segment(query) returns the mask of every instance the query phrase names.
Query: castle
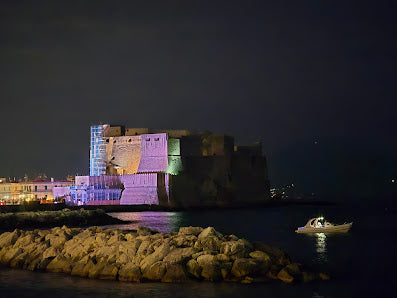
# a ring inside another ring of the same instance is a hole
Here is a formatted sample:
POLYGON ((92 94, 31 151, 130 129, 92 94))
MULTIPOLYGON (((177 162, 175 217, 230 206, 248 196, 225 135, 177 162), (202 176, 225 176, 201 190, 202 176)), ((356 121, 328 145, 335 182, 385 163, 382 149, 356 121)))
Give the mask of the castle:
POLYGON ((90 176, 76 176, 75 183, 72 187, 62 187, 54 188, 54 197, 65 196, 67 204, 76 205, 122 205, 141 204, 186 207, 224 205, 259 202, 269 198, 269 184, 266 161, 260 143, 256 143, 251 146, 235 146, 233 138, 227 135, 208 132, 193 132, 185 130, 166 130, 143 128, 125 128, 124 126, 104 124, 91 126, 90 145, 90 176))

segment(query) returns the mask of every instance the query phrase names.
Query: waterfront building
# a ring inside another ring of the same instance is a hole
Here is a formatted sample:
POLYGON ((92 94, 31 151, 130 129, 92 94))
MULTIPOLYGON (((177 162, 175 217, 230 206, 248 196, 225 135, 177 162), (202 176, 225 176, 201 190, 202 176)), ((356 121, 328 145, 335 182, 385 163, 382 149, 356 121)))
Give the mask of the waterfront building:
MULTIPOLYGON (((53 203, 56 197, 53 192, 55 187, 63 187, 68 190, 62 196, 66 193, 70 193, 69 189, 73 184, 73 182, 67 181, 54 181, 54 179, 47 180, 39 179, 32 181, 8 182, 5 178, 1 178, 0 185, 0 204, 4 205, 19 204, 26 202, 35 201, 39 201, 42 203, 53 203)), ((58 197, 61 197, 60 193, 58 193, 58 197)))

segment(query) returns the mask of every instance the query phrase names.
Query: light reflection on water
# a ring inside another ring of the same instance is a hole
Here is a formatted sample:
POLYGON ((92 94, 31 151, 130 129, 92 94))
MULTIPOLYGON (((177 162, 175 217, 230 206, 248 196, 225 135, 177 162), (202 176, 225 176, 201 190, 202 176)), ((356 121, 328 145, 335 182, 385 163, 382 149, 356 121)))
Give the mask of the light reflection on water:
POLYGON ((316 238, 316 245, 317 259, 320 263, 322 262, 326 262, 328 261, 327 250, 327 237, 325 233, 317 233, 315 234, 316 238))
POLYGON ((121 220, 127 221, 131 221, 131 223, 123 224, 112 225, 102 226, 106 228, 111 228, 125 230, 136 230, 140 226, 145 226, 157 230, 162 233, 168 233, 176 231, 179 229, 181 220, 181 213, 175 212, 152 212, 126 212, 108 213, 108 214, 121 220))

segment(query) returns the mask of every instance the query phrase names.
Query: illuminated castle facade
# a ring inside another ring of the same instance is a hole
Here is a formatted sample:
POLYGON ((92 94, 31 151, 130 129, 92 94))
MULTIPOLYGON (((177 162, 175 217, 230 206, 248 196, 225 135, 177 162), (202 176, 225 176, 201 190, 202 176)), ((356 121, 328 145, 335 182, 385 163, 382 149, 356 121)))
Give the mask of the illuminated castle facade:
MULTIPOLYGON (((265 199, 269 197, 269 185, 267 174, 266 160, 261 151, 261 146, 259 142, 251 146, 234 146, 234 141, 232 137, 208 132, 194 133, 184 130, 165 130, 142 128, 127 128, 105 124, 91 126, 90 151, 90 176, 76 176, 75 183, 70 190, 70 195, 66 196, 67 203, 76 205, 149 204, 172 206, 201 206, 224 205, 246 201, 247 203, 265 199)), ((64 194, 66 189, 59 189, 60 194, 64 194)))

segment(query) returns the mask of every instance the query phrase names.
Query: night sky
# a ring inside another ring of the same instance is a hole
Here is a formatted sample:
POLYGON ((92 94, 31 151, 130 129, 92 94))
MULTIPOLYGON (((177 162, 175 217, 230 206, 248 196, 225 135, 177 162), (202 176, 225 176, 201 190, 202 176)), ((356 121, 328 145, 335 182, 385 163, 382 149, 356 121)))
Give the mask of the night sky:
POLYGON ((268 161, 272 187, 295 182, 300 191, 332 198, 366 197, 370 200, 397 194, 396 184, 390 181, 397 178, 397 143, 394 119, 397 115, 396 93, 396 31, 395 8, 392 1, 243 1, 4 1, 0 2, 0 118, 1 132, 0 155, 0 177, 31 175, 41 172, 62 179, 68 174, 89 174, 89 125, 102 123, 124 124, 128 127, 141 127, 208 130, 232 134, 239 145, 261 140, 268 161))

